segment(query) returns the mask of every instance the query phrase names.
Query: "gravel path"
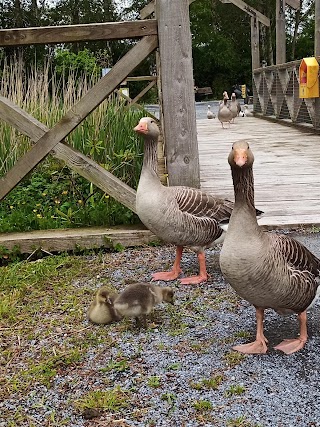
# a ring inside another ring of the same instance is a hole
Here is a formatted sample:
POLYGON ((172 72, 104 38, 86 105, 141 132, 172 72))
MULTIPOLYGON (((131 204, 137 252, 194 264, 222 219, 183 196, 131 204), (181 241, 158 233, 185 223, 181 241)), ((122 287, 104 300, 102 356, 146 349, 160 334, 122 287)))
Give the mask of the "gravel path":
MULTIPOLYGON (((206 251, 211 280, 199 286, 181 286, 176 280, 172 285, 175 290, 175 306, 162 305, 157 307, 151 328, 138 330, 131 321, 123 321, 118 324, 103 326, 90 325, 85 319, 85 312, 88 304, 81 307, 86 339, 92 340, 92 344, 82 354, 79 362, 58 371, 50 386, 36 385, 26 393, 14 393, 0 403, 0 426, 68 426, 72 427, 95 426, 163 426, 192 427, 200 426, 243 427, 297 427, 320 426, 320 397, 319 376, 320 352, 319 305, 309 315, 309 340, 303 350, 291 356, 285 356, 272 348, 283 339, 294 336, 299 332, 296 316, 281 317, 271 311, 266 314, 265 333, 269 341, 269 352, 265 355, 240 355, 232 351, 232 345, 248 341, 255 332, 254 309, 245 301, 240 299, 222 278, 218 263, 219 249, 206 251), (116 390, 125 402, 117 408, 115 403, 112 410, 93 412, 77 409, 74 403, 93 390, 116 390), (15 416, 20 410, 25 414, 20 420, 15 416), (12 414, 16 424, 10 424, 8 414, 12 414)), ((134 281, 149 281, 151 272, 170 267, 174 256, 174 247, 165 246, 131 249, 118 253, 100 254, 101 270, 91 281, 74 279, 72 292, 76 293, 88 286, 93 291, 108 279, 119 290, 134 281)), ((320 257, 320 240, 318 234, 301 234, 296 236, 320 257)), ((198 267, 195 255, 191 252, 186 252, 181 266, 186 274, 196 273, 198 267)), ((53 345, 53 339, 40 330, 38 334, 42 347, 53 345)), ((30 340, 25 350, 32 356, 34 343, 30 340)), ((88 256, 88 269, 93 258, 88 256)), ((64 336, 60 334, 56 340, 63 340, 64 336)), ((61 322, 65 314, 61 313, 61 322)))

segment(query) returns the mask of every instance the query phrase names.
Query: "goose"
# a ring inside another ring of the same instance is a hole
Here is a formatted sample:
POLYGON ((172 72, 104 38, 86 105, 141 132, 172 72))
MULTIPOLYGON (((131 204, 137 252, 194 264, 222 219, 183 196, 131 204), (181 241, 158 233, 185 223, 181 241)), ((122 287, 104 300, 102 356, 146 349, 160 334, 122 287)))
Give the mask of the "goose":
POLYGON ((229 108, 232 113, 233 119, 233 124, 234 122, 234 118, 238 116, 240 111, 241 111, 241 107, 239 102, 238 102, 236 98, 236 94, 234 93, 232 93, 231 98, 231 100, 229 108))
POLYGON ((197 284, 207 280, 208 276, 206 268, 204 249, 212 246, 223 241, 224 236, 226 232, 218 225, 219 221, 228 221, 233 207, 233 202, 218 198, 194 188, 179 186, 167 187, 162 185, 157 174, 157 148, 159 133, 159 129, 156 123, 152 118, 144 117, 133 130, 142 135, 145 141, 144 146, 144 160, 136 196, 136 212, 144 225, 163 240, 176 246, 176 256, 172 271, 153 273, 153 280, 162 280, 167 281, 176 279, 182 272, 180 265, 184 246, 188 246, 197 253, 200 269, 199 275, 184 278, 179 281, 183 284, 197 284))
POLYGON ((219 103, 219 107, 223 106, 224 104, 224 99, 227 99, 227 101, 229 100, 229 96, 226 90, 225 92, 224 90, 222 99, 219 103))
POLYGON ((230 128, 230 123, 233 118, 233 115, 229 108, 227 104, 227 98, 225 97, 223 101, 224 101, 222 105, 220 105, 218 112, 218 118, 221 123, 223 129, 224 127, 223 123, 229 122, 228 123, 230 128))
POLYGON ((140 315, 141 316, 145 327, 147 326, 146 316, 152 312, 155 306, 163 302, 167 302, 173 304, 173 299, 174 293, 172 288, 168 287, 162 287, 151 284, 140 283, 136 283, 130 285, 115 298, 114 305, 115 309, 121 316, 129 318, 136 318, 138 324, 140 315))
POLYGON ((99 324, 107 324, 121 319, 121 317, 114 308, 114 301, 117 296, 116 294, 112 294, 106 287, 101 287, 97 292, 94 299, 91 304, 87 312, 87 317, 92 323, 99 324))
POLYGON ((248 105, 244 105, 244 116, 247 117, 253 117, 253 113, 252 112, 249 108, 248 105))
POLYGON ((284 340, 274 348, 288 354, 293 353, 303 348, 307 340, 307 321, 306 310, 312 306, 320 294, 319 280, 320 260, 303 245, 289 236, 265 232, 258 226, 255 213, 254 202, 253 164, 254 156, 246 140, 242 140, 234 143, 228 158, 232 173, 235 197, 235 203, 220 256, 220 267, 225 278, 240 296, 245 299, 255 307, 257 327, 255 341, 251 343, 233 347, 238 352, 257 354, 267 352, 267 341, 263 329, 264 313, 265 309, 270 308, 281 314, 297 313, 300 325, 300 334, 297 338, 284 340))
POLYGON ((209 119, 213 119, 217 116, 211 111, 211 106, 209 105, 208 104, 207 117, 209 119))

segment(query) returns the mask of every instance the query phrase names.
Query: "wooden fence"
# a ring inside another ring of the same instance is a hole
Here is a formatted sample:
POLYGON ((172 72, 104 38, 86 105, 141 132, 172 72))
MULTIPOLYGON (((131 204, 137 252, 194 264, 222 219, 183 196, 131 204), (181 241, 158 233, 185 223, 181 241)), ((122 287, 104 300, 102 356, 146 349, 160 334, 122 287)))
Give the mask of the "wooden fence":
POLYGON ((320 111, 319 98, 303 99, 299 98, 299 67, 302 60, 298 60, 279 65, 269 66, 260 68, 253 70, 253 97, 254 111, 257 116, 272 118, 287 124, 291 124, 303 127, 312 130, 320 130, 320 111))
MULTIPOLYGON (((166 146, 167 165, 171 185, 183 184, 195 187, 200 187, 199 159, 197 143, 193 86, 192 53, 189 20, 189 3, 184 0, 177 0, 173 3, 168 0, 157 0, 156 9, 156 19, 146 19, 128 22, 104 23, 50 27, 7 29, 0 30, 0 47, 24 45, 66 43, 91 40, 107 40, 140 38, 136 45, 113 66, 110 72, 103 77, 53 127, 49 129, 8 99, 0 96, 0 118, 13 126, 32 140, 35 144, 0 180, 0 200, 4 198, 16 185, 50 153, 62 160, 71 168, 127 207, 135 212, 135 191, 89 158, 66 144, 64 140, 86 117, 120 85, 139 64, 158 48, 158 80, 160 84, 160 99, 165 101, 165 108, 161 108, 161 114, 167 124, 163 129, 166 146)), ((154 10, 154 3, 142 12, 148 17, 154 10)), ((153 77, 148 87, 156 84, 153 77)))

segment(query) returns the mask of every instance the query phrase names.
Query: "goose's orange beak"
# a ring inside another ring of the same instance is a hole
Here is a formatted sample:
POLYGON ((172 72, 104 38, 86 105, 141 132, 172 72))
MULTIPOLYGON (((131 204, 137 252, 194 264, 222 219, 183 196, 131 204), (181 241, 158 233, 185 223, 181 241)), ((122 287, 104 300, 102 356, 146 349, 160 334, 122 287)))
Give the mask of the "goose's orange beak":
POLYGON ((234 156, 234 161, 237 166, 242 167, 246 164, 248 159, 246 150, 239 149, 235 151, 234 156))
POLYGON ((148 131, 148 127, 147 122, 140 121, 137 126, 133 129, 134 131, 139 133, 146 134, 148 131))

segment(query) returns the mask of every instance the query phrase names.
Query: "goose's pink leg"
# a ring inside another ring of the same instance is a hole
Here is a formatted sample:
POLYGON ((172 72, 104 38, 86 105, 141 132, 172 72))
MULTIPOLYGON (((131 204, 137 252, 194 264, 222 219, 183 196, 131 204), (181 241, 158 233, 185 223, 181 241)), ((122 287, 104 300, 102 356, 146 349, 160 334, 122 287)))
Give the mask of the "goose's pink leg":
POLYGON ((199 266, 200 268, 199 275, 195 276, 185 277, 187 278, 180 279, 180 283, 183 284, 198 284, 207 280, 208 279, 208 275, 206 269, 205 253, 201 252, 198 255, 199 266))
POLYGON ((182 258, 183 246, 177 246, 176 249, 176 256, 175 261, 173 267, 171 271, 165 272, 153 273, 152 276, 152 280, 159 280, 168 281, 176 279, 182 272, 180 265, 181 259, 182 258))
POLYGON ((233 347, 233 349, 242 353, 249 354, 263 354, 267 352, 267 347, 266 343, 269 341, 265 337, 263 331, 264 309, 260 308, 256 308, 256 314, 257 326, 256 339, 254 342, 246 344, 233 347))
POLYGON ((291 354, 303 348, 306 342, 308 337, 307 332, 307 317, 306 310, 298 315, 298 317, 300 325, 300 334, 299 338, 293 339, 287 339, 283 341, 278 345, 274 348, 282 351, 286 354, 291 354))

